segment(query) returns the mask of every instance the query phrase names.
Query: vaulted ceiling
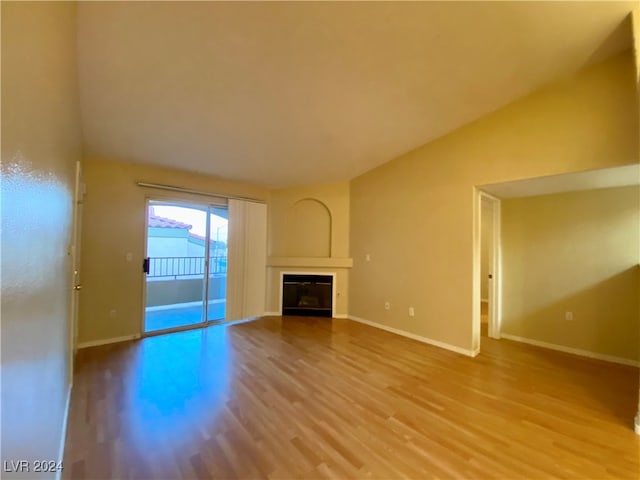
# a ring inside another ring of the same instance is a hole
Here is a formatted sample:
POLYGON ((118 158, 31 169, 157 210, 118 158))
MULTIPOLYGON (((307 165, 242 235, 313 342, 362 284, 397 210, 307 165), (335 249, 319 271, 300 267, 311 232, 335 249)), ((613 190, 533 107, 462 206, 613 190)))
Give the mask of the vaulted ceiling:
POLYGON ((78 15, 79 81, 86 154, 94 156, 180 168, 273 187, 349 179, 518 99, 555 80, 631 47, 632 39, 626 19, 635 2, 417 2, 325 3, 113 2, 81 2, 78 15))

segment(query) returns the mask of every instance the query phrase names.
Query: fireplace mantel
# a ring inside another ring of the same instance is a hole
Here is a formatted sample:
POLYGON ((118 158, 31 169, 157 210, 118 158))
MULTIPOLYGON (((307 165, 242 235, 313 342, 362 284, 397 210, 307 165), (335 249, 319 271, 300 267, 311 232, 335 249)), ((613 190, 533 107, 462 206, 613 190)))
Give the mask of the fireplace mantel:
POLYGON ((270 315, 282 315, 282 274, 305 274, 334 275, 333 288, 333 300, 332 311, 334 317, 345 318, 348 314, 348 293, 349 273, 353 265, 353 258, 327 257, 291 257, 269 256, 267 261, 268 295, 266 313, 270 315))
POLYGON ((353 258, 325 257, 276 257, 272 256, 267 258, 267 267, 296 267, 319 268, 352 268, 353 264, 353 258))

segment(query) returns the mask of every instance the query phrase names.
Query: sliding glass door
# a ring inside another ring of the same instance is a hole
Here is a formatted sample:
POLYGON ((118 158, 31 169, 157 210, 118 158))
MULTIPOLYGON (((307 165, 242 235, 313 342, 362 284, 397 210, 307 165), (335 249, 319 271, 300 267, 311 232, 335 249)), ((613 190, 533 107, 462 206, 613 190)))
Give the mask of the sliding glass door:
POLYGON ((223 205, 193 205, 159 201, 149 201, 147 209, 148 218, 146 236, 147 255, 144 266, 146 278, 146 297, 144 319, 144 333, 174 330, 204 325, 208 322, 224 320, 226 307, 227 226, 228 222, 227 206, 223 205))
POLYGON ((228 208, 224 206, 209 207, 209 220, 207 229, 208 233, 209 245, 207 296, 206 294, 207 301, 205 319, 210 322, 223 321, 226 315, 227 260, 228 226, 228 208))

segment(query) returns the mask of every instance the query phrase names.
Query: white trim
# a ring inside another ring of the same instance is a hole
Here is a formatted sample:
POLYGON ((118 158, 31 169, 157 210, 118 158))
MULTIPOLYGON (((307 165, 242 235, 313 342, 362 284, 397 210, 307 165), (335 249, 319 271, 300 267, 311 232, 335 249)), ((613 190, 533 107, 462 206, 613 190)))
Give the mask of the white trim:
POLYGON ((636 415, 634 425, 634 430, 636 434, 640 435, 640 412, 636 415))
POLYGON ((247 323, 255 321, 261 318, 260 316, 255 316, 257 317, 249 317, 241 319, 234 320, 212 324, 204 328, 212 327, 227 326, 232 326, 238 324, 247 323))
POLYGON ((490 304, 491 311, 489 313, 489 336, 496 339, 500 339, 502 324, 502 254, 501 231, 501 201, 493 196, 493 209, 492 216, 493 226, 492 238, 493 246, 492 258, 493 278, 493 286, 490 304))
POLYGON ((481 302, 486 303, 490 302, 489 301, 489 299, 487 298, 481 298, 481 302))
POLYGON ((502 302, 501 296, 502 288, 502 284, 501 280, 502 276, 501 239, 501 203, 498 198, 480 190, 480 202, 483 197, 490 202, 492 211, 491 215, 492 225, 490 257, 490 264, 492 279, 489 283, 489 287, 488 336, 499 340, 502 320, 501 310, 502 302))
POLYGON ((350 315, 347 317, 351 320, 377 328, 424 343, 458 353, 470 357, 474 357, 479 354, 479 349, 472 350, 463 348, 435 340, 398 329, 350 315))
POLYGON ((80 160, 76 161, 72 216, 72 225, 71 242, 69 250, 71 258, 71 268, 70 303, 69 348, 69 360, 68 369, 70 381, 73 379, 75 354, 77 353, 77 343, 79 328, 79 298, 80 292, 76 289, 76 285, 81 284, 82 279, 81 272, 81 267, 79 258, 81 245, 81 223, 82 213, 81 209, 83 197, 82 178, 82 165, 80 160))
POLYGON ((640 361, 628 359, 620 357, 598 353, 566 346, 546 342, 517 336, 505 333, 501 333, 502 338, 528 344, 539 347, 545 348, 562 352, 594 359, 615 363, 629 366, 640 367, 640 361))
MULTIPOLYGON (((67 430, 69 413, 70 409, 70 405, 71 393, 73 384, 70 382, 67 392, 67 396, 65 404, 61 434, 58 456, 58 466, 63 464, 67 430)), ((58 469, 56 472, 55 480, 60 480, 62 476, 62 469, 58 469)))
POLYGON ((257 203, 266 204, 268 201, 259 199, 247 197, 235 196, 223 194, 219 194, 175 186, 163 184, 159 184, 140 181, 135 181, 136 185, 148 188, 164 190, 193 195, 197 195, 229 200, 229 199, 245 201, 257 203))
MULTIPOLYGON (((140 319, 139 328, 140 335, 145 335, 146 319, 147 286, 147 275, 141 267, 138 271, 139 272, 142 283, 141 307, 139 319, 140 319)), ((154 201, 152 197, 145 195, 144 227, 143 234, 143 259, 148 259, 148 244, 149 222, 149 214, 151 203, 154 201)))
POLYGON ((279 312, 281 312, 276 315, 282 315, 283 307, 282 303, 283 291, 283 287, 284 275, 317 275, 332 276, 332 314, 333 316, 336 310, 337 280, 337 272, 315 271, 310 270, 308 271, 286 271, 282 270, 284 271, 280 271, 279 294, 279 312))
POLYGON ((340 319, 349 319, 349 315, 347 314, 335 314, 334 313, 333 318, 340 319))
POLYGON ((500 199, 483 191, 474 186, 473 238, 472 289, 473 308, 472 313, 472 344, 475 349, 480 349, 481 327, 480 301, 488 301, 488 336, 499 340, 502 320, 502 267, 501 244, 501 204, 500 199), (481 267, 481 259, 482 213, 482 199, 490 202, 492 211, 492 233, 490 255, 490 264, 492 279, 489 284, 488 299, 481 299, 481 281, 480 277, 481 267))
MULTIPOLYGON (((164 305, 145 307, 145 311, 148 312, 170 310, 178 308, 187 308, 189 307, 203 305, 204 302, 202 301, 197 301, 180 303, 164 305)), ((226 302, 226 299, 215 299, 207 301, 209 305, 213 304, 222 303, 226 302)))
POLYGON ((135 334, 131 335, 124 336, 111 338, 109 339, 97 340, 79 343, 78 347, 79 349, 109 344, 116 343, 133 340, 140 339, 140 334, 135 334))
POLYGON ((272 257, 267 258, 267 267, 272 268, 344 268, 349 269, 353 267, 353 259, 350 257, 272 257))

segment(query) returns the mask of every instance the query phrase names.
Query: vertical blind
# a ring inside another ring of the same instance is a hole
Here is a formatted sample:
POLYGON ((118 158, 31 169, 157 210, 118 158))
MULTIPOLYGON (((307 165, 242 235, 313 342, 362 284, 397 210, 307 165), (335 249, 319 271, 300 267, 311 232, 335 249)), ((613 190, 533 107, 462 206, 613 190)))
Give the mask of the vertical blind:
POLYGON ((266 287, 266 256, 267 234, 267 205, 259 203, 236 199, 229 199, 228 250, 227 295, 227 321, 240 319, 263 315, 265 311, 266 287))

